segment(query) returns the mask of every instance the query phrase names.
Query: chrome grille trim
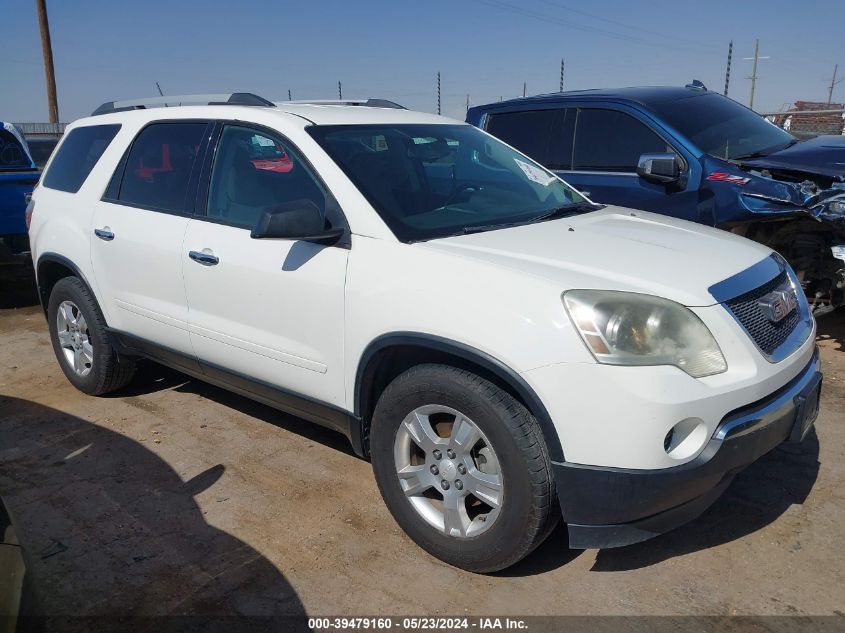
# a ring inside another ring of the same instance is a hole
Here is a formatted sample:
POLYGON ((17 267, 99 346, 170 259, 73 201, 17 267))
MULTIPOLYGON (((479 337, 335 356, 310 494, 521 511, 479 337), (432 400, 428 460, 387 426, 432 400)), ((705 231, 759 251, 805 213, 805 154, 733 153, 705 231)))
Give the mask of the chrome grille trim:
POLYGON ((781 256, 774 254, 765 260, 710 288, 711 293, 743 329, 767 361, 777 363, 791 354, 801 346, 813 332, 814 327, 813 318, 797 277, 781 256), (759 299, 786 282, 790 283, 795 291, 798 301, 797 307, 777 324, 770 321, 757 303, 759 299))

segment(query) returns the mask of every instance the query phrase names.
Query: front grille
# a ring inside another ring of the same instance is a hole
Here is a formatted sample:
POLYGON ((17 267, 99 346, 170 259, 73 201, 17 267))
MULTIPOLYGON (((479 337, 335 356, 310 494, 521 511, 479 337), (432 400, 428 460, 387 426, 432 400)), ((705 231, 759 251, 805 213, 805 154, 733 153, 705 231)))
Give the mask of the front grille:
POLYGON ((780 321, 775 323, 769 320, 758 304, 759 299, 788 281, 787 271, 783 271, 776 277, 762 286, 725 302, 726 305, 764 354, 770 355, 782 345, 797 326, 801 318, 800 313, 800 305, 780 321))

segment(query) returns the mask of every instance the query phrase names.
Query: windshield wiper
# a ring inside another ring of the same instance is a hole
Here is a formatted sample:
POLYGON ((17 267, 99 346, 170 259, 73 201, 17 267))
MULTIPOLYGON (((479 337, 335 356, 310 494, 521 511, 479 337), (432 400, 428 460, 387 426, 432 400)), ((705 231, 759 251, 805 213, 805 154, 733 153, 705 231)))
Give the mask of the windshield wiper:
POLYGON ((782 151, 794 145, 800 141, 797 139, 792 139, 782 146, 775 149, 768 148, 754 152, 749 154, 736 157, 732 160, 740 161, 754 159, 764 157, 777 152, 782 151))
POLYGON ((465 227, 456 234, 469 234, 483 232, 496 229, 509 228, 526 225, 558 218, 570 216, 602 209, 605 205, 597 204, 584 201, 569 204, 558 207, 526 220, 516 221, 486 225, 470 226, 465 227))
POLYGON ((605 205, 584 201, 569 204, 558 207, 535 217, 525 222, 526 224, 538 222, 585 213, 602 209, 605 205))

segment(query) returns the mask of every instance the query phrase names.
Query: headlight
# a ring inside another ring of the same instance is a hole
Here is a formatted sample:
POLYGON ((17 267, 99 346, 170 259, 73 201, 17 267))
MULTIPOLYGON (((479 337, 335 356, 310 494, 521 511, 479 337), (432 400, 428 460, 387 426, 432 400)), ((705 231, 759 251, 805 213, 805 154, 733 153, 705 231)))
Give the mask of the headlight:
POLYGON ((600 363, 631 366, 674 365, 696 378, 726 372, 727 365, 721 350, 709 330, 693 312, 678 303, 654 296, 626 292, 591 290, 573 290, 564 293, 563 298, 567 311, 587 346, 600 363))

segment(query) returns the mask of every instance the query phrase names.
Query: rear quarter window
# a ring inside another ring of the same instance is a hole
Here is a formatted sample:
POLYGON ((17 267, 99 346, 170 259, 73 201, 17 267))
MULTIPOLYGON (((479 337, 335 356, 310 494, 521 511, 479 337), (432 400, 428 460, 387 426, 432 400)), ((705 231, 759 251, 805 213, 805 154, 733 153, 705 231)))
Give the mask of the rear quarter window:
POLYGON ((119 124, 83 126, 70 131, 59 147, 42 181, 44 187, 76 194, 121 127, 119 124))

